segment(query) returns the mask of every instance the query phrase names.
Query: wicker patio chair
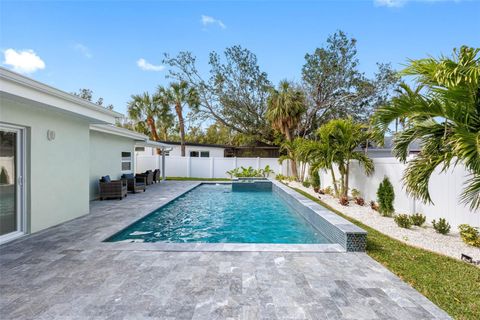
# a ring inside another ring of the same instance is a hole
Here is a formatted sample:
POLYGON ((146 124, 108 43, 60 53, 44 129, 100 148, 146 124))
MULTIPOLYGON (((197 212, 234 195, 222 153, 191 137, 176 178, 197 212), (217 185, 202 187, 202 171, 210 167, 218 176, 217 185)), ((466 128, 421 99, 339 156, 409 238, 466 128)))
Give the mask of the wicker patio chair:
POLYGON ((155 183, 159 183, 161 179, 160 176, 160 169, 155 169, 153 172, 153 180, 155 183))
POLYGON ((118 198, 121 200, 127 196, 127 180, 111 180, 109 175, 102 177, 99 181, 99 197, 101 201, 107 198, 118 198))
POLYGON ((146 190, 146 177, 142 176, 134 176, 133 173, 131 174, 124 174, 122 175, 122 179, 127 181, 127 190, 132 192, 135 193, 141 191, 145 192, 146 190))
POLYGON ((146 185, 149 185, 153 184, 153 172, 151 170, 147 170, 145 173, 137 174, 136 177, 144 177, 146 180, 146 185))

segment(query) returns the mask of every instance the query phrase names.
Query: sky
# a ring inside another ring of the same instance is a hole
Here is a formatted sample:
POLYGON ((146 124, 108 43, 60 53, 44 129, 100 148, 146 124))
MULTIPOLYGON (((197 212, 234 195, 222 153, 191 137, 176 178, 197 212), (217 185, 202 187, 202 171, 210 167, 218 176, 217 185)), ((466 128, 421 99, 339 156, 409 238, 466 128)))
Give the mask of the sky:
POLYGON ((1 65, 67 92, 77 91, 81 88, 93 89, 95 97, 103 97, 106 104, 113 104, 116 111, 125 113, 130 95, 146 91, 153 92, 158 85, 167 85, 172 79, 165 79, 169 69, 161 64, 164 52, 174 55, 180 51, 191 51, 196 55, 200 70, 207 75, 208 54, 212 51, 222 52, 226 47, 238 44, 253 51, 257 56, 260 67, 274 84, 282 80, 300 81, 304 55, 324 45, 328 36, 340 29, 356 39, 361 71, 370 76, 374 74, 377 62, 390 63, 398 70, 410 59, 451 54, 453 48, 465 45, 480 47, 480 0, 465 1, 433 0, 279 1, 152 1, 0 1, 0 59, 1 65))

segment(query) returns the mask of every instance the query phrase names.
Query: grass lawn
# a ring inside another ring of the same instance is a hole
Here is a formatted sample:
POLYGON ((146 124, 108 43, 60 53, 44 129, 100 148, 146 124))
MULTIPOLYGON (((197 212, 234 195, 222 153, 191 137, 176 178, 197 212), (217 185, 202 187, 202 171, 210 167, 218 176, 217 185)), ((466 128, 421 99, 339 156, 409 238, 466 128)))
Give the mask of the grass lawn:
POLYGON ((367 254, 387 268, 456 319, 480 319, 480 268, 465 263, 436 253, 408 245, 392 238, 356 220, 351 218, 332 208, 318 199, 296 188, 292 188, 301 194, 327 208, 360 227, 368 232, 367 243, 367 254))
POLYGON ((187 181, 229 181, 232 179, 224 178, 202 178, 184 177, 166 177, 166 180, 170 180, 187 181))

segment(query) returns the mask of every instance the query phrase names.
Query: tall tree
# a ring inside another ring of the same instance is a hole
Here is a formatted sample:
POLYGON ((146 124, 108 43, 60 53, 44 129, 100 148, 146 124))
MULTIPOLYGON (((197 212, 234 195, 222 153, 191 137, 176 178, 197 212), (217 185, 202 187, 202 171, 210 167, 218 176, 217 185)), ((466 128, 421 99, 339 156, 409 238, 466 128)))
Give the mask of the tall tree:
POLYGON ((115 107, 111 104, 105 105, 103 104, 104 100, 101 96, 96 100, 98 101, 93 102, 93 91, 90 89, 83 88, 76 92, 72 92, 71 94, 88 101, 97 104, 97 105, 105 108, 111 110, 115 107))
MULTIPOLYGON (((283 134, 287 142, 293 142, 292 133, 295 128, 296 129, 302 115, 305 111, 305 99, 302 91, 294 89, 288 81, 281 81, 278 90, 272 88, 268 101, 268 108, 266 113, 266 117, 274 129, 283 134)), ((292 174, 296 177, 298 177, 296 160, 292 157, 291 162, 292 174)), ((288 147, 287 151, 291 149, 288 147)))
POLYGON ((177 83, 171 83, 169 87, 167 88, 159 86, 157 91, 157 95, 163 106, 173 106, 178 120, 179 130, 181 145, 181 156, 184 157, 185 155, 185 123, 183 114, 185 106, 187 106, 192 110, 196 110, 199 105, 199 99, 198 94, 195 88, 189 86, 187 82, 183 81, 177 83))
POLYGON ((211 52, 209 60, 209 78, 203 78, 197 68, 196 57, 190 52, 180 52, 175 58, 165 54, 164 63, 170 66, 169 77, 173 78, 180 82, 186 82, 198 91, 199 103, 198 114, 202 117, 212 119, 242 134, 253 136, 262 141, 270 143, 273 139, 273 135, 265 119, 265 114, 267 107, 267 99, 271 86, 266 73, 260 70, 256 56, 250 51, 239 46, 234 46, 226 49, 224 53, 224 60, 217 52, 211 52))
POLYGON ((474 210, 480 208, 480 49, 463 46, 459 50, 454 49, 452 57, 428 58, 410 61, 408 66, 401 74, 414 77, 418 83, 418 87, 413 89, 404 83, 399 88, 400 95, 392 99, 390 103, 378 109, 373 118, 372 122, 377 131, 377 138, 382 144, 383 136, 393 121, 401 121, 405 124, 404 129, 394 135, 394 153, 402 162, 407 162, 409 146, 413 141, 418 140, 421 146, 421 151, 413 160, 409 161, 403 177, 404 183, 409 194, 426 202, 432 202, 428 186, 430 177, 438 166, 443 171, 462 162, 472 176, 467 181, 461 195, 461 201, 474 210))
POLYGON ((312 135, 318 127, 332 119, 351 117, 357 121, 366 122, 373 110, 387 99, 398 81, 398 77, 389 64, 378 64, 378 71, 373 79, 369 79, 358 70, 359 61, 357 57, 356 40, 347 36, 344 32, 339 31, 328 37, 325 47, 317 48, 313 53, 305 55, 305 63, 302 69, 303 86, 306 93, 308 104, 308 109, 302 123, 303 135, 312 135))
POLYGON ((147 91, 142 94, 131 95, 131 99, 128 103, 128 115, 134 122, 139 123, 144 123, 138 128, 149 128, 149 133, 152 140, 156 141, 160 141, 158 134, 156 126, 156 119, 160 114, 169 112, 169 109, 164 107, 160 102, 158 95, 150 95, 147 91))

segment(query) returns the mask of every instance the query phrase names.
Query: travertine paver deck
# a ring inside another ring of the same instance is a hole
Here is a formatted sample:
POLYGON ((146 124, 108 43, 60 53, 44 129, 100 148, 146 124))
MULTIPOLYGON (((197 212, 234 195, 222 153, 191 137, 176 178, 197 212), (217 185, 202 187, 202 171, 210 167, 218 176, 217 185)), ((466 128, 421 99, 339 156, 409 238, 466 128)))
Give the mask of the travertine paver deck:
POLYGON ((179 182, 169 181, 149 188, 145 194, 130 195, 122 201, 92 202, 89 215, 0 247, 0 319, 269 319, 449 319, 444 312, 369 257, 362 253, 278 252, 183 252, 152 250, 126 243, 116 246, 110 246, 102 240, 193 186, 195 182, 179 182))

